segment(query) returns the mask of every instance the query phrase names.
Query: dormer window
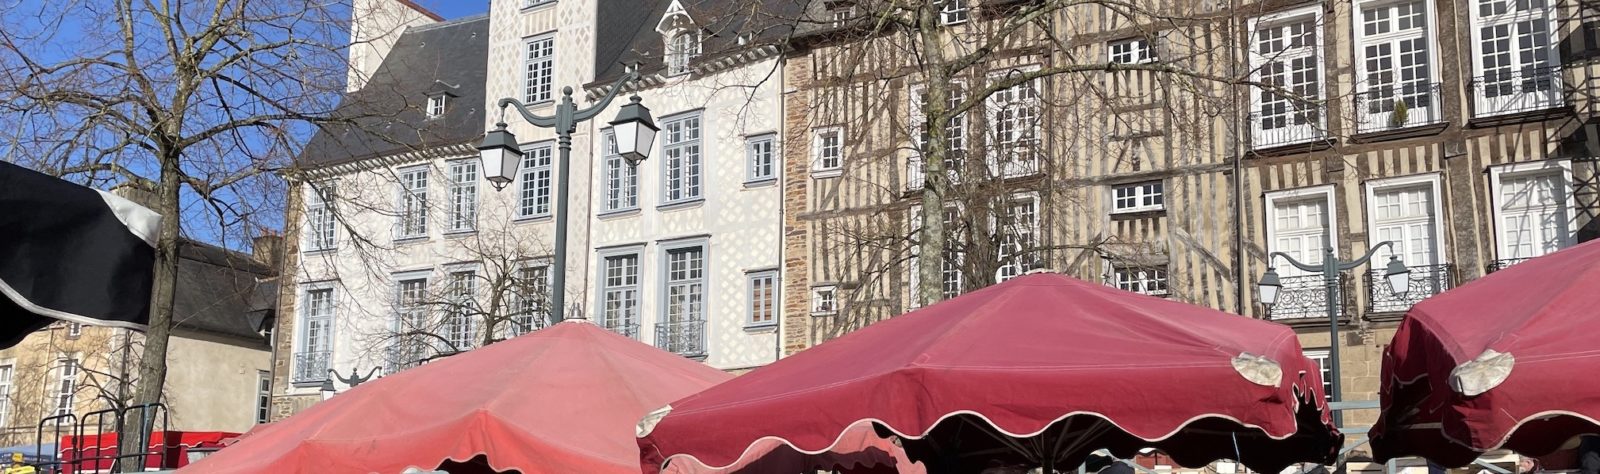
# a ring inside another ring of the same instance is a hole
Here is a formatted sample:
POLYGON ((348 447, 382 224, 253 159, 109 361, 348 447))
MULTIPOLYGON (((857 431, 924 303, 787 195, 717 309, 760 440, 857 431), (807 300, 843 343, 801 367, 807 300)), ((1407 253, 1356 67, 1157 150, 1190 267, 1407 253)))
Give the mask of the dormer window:
POLYGON ((689 62, 700 54, 701 50, 700 37, 697 31, 689 29, 679 32, 670 39, 666 52, 669 75, 678 75, 687 73, 689 69, 689 62))
POLYGON ((436 94, 428 97, 426 108, 426 116, 429 118, 436 118, 441 116, 445 113, 446 105, 447 95, 443 94, 436 94))
POLYGON ((967 6, 967 0, 944 0, 940 15, 941 23, 945 25, 952 25, 966 22, 969 18, 969 10, 967 6))
POLYGON ((840 28, 845 26, 855 15, 854 2, 846 1, 834 1, 825 3, 829 20, 829 26, 833 28, 840 28))

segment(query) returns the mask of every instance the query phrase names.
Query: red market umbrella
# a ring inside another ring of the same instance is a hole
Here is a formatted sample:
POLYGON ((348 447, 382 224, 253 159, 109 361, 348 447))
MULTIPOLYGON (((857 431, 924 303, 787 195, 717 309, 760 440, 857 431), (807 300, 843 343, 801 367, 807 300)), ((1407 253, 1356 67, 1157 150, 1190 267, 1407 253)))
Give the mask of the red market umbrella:
POLYGON ((482 454, 492 468, 501 471, 515 469, 525 473, 638 473, 638 451, 633 439, 636 422, 652 409, 731 378, 727 373, 612 333, 587 322, 568 322, 368 382, 252 434, 181 471, 200 473, 268 473, 321 472, 397 474, 410 467, 430 470, 447 460, 464 462, 482 454))
POLYGON ((1036 274, 1019 278, 863 328, 656 410, 640 424, 641 463, 648 474, 677 463, 722 467, 741 461, 756 443, 779 441, 808 454, 831 449, 847 431, 866 426, 900 439, 911 459, 927 464, 928 472, 973 472, 1004 464, 1076 466, 1091 452, 1105 447, 1124 459, 1146 445, 1167 451, 1179 464, 1194 466, 1222 458, 1237 458, 1256 471, 1271 472, 1295 462, 1330 462, 1341 437, 1328 420, 1317 367, 1302 355, 1295 333, 1284 326, 1051 274, 1036 274))
POLYGON ((1418 303, 1407 312, 1384 356, 1380 394, 1382 413, 1370 432, 1375 457, 1381 460, 1417 454, 1446 466, 1466 465, 1486 451, 1504 448, 1535 456, 1553 452, 1582 434, 1600 433, 1600 348, 1593 331, 1600 327, 1600 242, 1591 242, 1518 264, 1418 303))

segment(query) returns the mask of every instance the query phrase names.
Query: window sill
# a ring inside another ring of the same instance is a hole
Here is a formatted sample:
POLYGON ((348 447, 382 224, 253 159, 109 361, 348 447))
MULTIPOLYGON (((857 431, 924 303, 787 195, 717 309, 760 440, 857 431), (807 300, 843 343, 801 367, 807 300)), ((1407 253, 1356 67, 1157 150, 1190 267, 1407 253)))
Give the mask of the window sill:
POLYGON ((814 170, 811 172, 811 176, 816 179, 836 178, 842 176, 843 172, 842 169, 828 169, 826 170, 814 170))
POLYGON ((1153 209, 1134 210, 1124 211, 1113 211, 1110 218, 1115 221, 1120 220, 1129 220, 1154 217, 1158 217, 1166 215, 1166 208, 1157 208, 1153 209))
POLYGON ((554 5, 558 2, 554 0, 543 2, 532 5, 519 7, 519 13, 527 13, 540 10, 554 5))
POLYGON ((595 215, 597 219, 606 220, 618 219, 637 216, 642 213, 640 209, 636 207, 632 208, 629 208, 607 211, 595 215))
POLYGON ((330 247, 328 248, 308 249, 302 250, 301 255, 304 256, 322 256, 336 254, 338 249, 337 247, 330 247))
POLYGON ((1476 115, 1468 121, 1468 126, 1475 128, 1484 128, 1511 124, 1541 121, 1559 117, 1569 117, 1575 109, 1569 104, 1563 104, 1544 109, 1497 115, 1476 115))
POLYGON ((457 239, 474 235, 477 233, 477 229, 465 229, 463 230, 455 230, 444 232, 441 236, 446 239, 457 239))
POLYGON ((815 318, 826 317, 832 317, 837 315, 837 311, 831 311, 827 312, 813 312, 809 315, 815 318))
POLYGON ((695 198, 693 199, 685 200, 668 203, 657 206, 657 211, 669 211, 701 207, 704 203, 704 198, 695 198))
POLYGON ((1350 143, 1360 144, 1436 135, 1449 128, 1449 123, 1441 121, 1436 123, 1419 125, 1408 127, 1362 133, 1350 137, 1350 143))
POLYGON ((766 178, 758 180, 747 181, 742 185, 746 189, 769 187, 777 183, 777 179, 775 178, 766 178))
POLYGON ((298 388, 317 388, 324 384, 324 380, 317 380, 313 381, 309 380, 292 381, 291 384, 292 386, 298 388))
POLYGON ((398 245, 404 245, 425 242, 429 240, 429 236, 411 236, 409 237, 401 237, 393 240, 393 244, 398 245))
POLYGON ((1332 139, 1322 138, 1283 144, 1277 144, 1257 146, 1253 147, 1248 154, 1258 157, 1269 157, 1284 156, 1326 150, 1332 148, 1332 139))
POLYGON ((756 325, 746 325, 743 329, 746 333, 755 334, 776 333, 778 328, 776 322, 771 323, 764 323, 756 325))
POLYGON ((520 217, 516 218, 511 222, 514 224, 525 224, 547 222, 554 218, 550 215, 536 215, 534 216, 520 217))

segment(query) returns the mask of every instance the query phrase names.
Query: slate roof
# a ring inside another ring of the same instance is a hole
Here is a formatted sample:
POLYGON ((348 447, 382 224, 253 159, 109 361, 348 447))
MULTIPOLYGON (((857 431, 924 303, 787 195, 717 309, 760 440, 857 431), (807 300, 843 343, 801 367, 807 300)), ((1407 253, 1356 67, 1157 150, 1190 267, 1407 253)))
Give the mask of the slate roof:
POLYGON ((489 21, 488 14, 440 23, 410 27, 402 34, 364 87, 345 96, 335 115, 352 119, 353 123, 324 125, 305 147, 297 161, 302 166, 314 168, 403 152, 471 142, 480 139, 483 133, 489 21), (424 115, 429 94, 444 93, 448 95, 445 115, 431 120, 424 115))
POLYGON ((184 240, 179 245, 180 257, 173 316, 176 329, 208 333, 236 338, 267 349, 269 343, 249 322, 249 313, 271 311, 276 302, 277 286, 273 269, 248 255, 201 243, 184 240))
MULTIPOLYGON (((702 61, 760 45, 784 44, 798 29, 804 29, 808 22, 804 20, 808 6, 816 4, 816 0, 679 0, 688 14, 703 31, 701 54, 695 61, 702 61), (737 40, 740 34, 752 34, 752 41, 747 45, 738 45, 737 40)), ((614 38, 610 41, 602 40, 597 49, 596 62, 596 81, 589 86, 607 85, 624 74, 626 65, 635 62, 640 63, 642 75, 665 70, 663 37, 655 29, 671 5, 672 0, 638 0, 633 2, 602 2, 597 15, 599 38, 614 38), (615 38, 628 38, 625 45, 615 38), (649 12, 642 17, 638 14, 643 11, 649 12)))

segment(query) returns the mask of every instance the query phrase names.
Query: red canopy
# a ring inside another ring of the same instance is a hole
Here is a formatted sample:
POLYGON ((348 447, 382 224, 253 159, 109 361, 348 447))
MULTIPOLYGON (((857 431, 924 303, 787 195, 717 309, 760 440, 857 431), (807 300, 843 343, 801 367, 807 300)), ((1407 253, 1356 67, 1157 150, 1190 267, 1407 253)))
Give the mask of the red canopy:
MULTIPOLYGON (((189 464, 188 453, 191 448, 218 448, 224 446, 224 440, 237 436, 237 433, 226 432, 159 431, 152 433, 145 461, 145 468, 155 469, 183 467, 189 464)), ((79 436, 66 434, 60 439, 59 458, 62 466, 60 473, 78 473, 105 472, 111 468, 118 453, 118 433, 104 433, 79 436)))
POLYGON ((946 469, 975 473, 993 462, 1076 466, 1090 452, 1104 447, 1125 458, 1147 445, 1168 451, 1177 462, 1192 466, 1223 458, 1238 458, 1253 469, 1270 472, 1296 461, 1330 461, 1341 436, 1328 424, 1317 367, 1303 356, 1294 332, 1280 325, 1050 274, 1029 275, 863 328, 664 407, 642 421, 639 443, 647 474, 670 462, 724 467, 742 460, 757 442, 781 441, 810 454, 828 449, 849 429, 870 426, 900 437, 912 459, 928 463, 930 472, 946 469))
POLYGON ((489 465, 498 470, 518 469, 523 473, 638 473, 638 448, 632 441, 637 420, 660 405, 731 378, 728 374, 582 322, 568 322, 366 383, 250 435, 187 468, 182 472, 221 473, 349 472, 395 474, 413 466, 428 471, 447 459, 464 461, 486 453, 489 465))
POLYGON ((1594 335, 1600 324, 1600 243, 1591 242, 1512 266, 1419 303, 1408 312, 1385 354, 1380 399, 1384 412, 1371 431, 1374 455, 1381 460, 1417 454, 1448 466, 1465 465, 1487 450, 1507 448, 1532 456, 1550 453, 1580 434, 1600 433, 1600 346, 1594 335))

